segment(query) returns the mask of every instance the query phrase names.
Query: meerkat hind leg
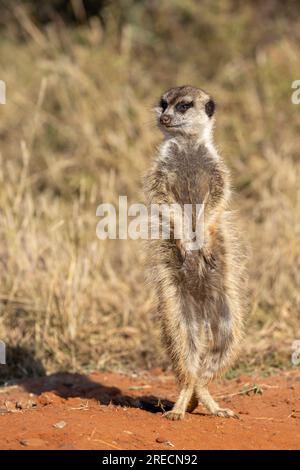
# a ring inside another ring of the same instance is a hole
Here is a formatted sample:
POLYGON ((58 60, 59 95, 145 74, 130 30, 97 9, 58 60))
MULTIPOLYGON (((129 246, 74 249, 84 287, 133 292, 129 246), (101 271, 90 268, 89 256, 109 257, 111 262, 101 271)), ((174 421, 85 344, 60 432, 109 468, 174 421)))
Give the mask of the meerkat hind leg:
POLYGON ((211 395, 207 387, 208 386, 199 385, 197 388, 197 394, 198 398, 201 402, 208 410, 212 415, 222 417, 230 417, 239 418, 239 416, 233 411, 227 408, 221 408, 211 395))
POLYGON ((194 391, 191 398, 186 411, 190 413, 191 413, 198 407, 199 401, 197 396, 195 392, 196 391, 194 391))
POLYGON ((164 413, 164 417, 171 420, 180 420, 184 418, 185 412, 186 411, 188 407, 194 392, 194 383, 183 387, 180 392, 177 400, 171 411, 164 413))

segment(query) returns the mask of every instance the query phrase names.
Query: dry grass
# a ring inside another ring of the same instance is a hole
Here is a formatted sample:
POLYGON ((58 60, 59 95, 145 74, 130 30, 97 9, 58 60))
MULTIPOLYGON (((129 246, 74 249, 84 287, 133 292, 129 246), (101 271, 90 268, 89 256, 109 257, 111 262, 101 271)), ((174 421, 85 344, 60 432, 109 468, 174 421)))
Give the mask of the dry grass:
MULTIPOLYGON (((222 1, 186 2, 155 2, 152 8, 145 2, 128 2, 122 22, 117 24, 116 6, 107 8, 105 32, 96 18, 76 29, 54 23, 43 28, 34 24, 23 8, 15 10, 15 20, 0 31, 1 78, 7 82, 7 105, 1 106, 0 235, 1 286, 0 291, 0 337, 12 347, 18 346, 42 361, 46 370, 92 368, 133 369, 161 364, 156 319, 151 309, 151 294, 144 284, 143 252, 136 241, 99 241, 96 237, 96 206, 102 202, 117 202, 118 195, 128 195, 129 201, 142 201, 141 178, 153 155, 160 136, 153 123, 151 107, 163 89, 176 84, 191 83, 205 88, 214 95, 218 104, 216 140, 232 171, 236 192, 235 202, 249 249, 250 294, 249 299, 251 315, 242 359, 245 364, 274 365, 289 364, 292 341, 299 337, 300 211, 300 173, 299 150, 300 107, 291 104, 291 82, 299 77, 299 20, 272 1, 264 3, 277 10, 275 18, 266 7, 261 9, 259 19, 250 2, 222 1), (16 26, 22 33, 22 40, 16 36, 16 26)), ((21 359, 14 369, 14 375, 28 373, 21 359)))

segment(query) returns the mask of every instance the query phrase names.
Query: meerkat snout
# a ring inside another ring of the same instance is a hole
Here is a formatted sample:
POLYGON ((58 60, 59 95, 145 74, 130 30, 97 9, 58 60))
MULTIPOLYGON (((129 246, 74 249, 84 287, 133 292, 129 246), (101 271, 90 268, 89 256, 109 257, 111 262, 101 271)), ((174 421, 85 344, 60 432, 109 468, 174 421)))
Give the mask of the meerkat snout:
POLYGON ((170 125, 171 121, 171 116, 166 114, 162 113, 160 117, 160 123, 167 126, 170 125))
POLYGON ((199 136, 212 127, 215 108, 215 102, 204 90, 189 86, 182 86, 169 89, 162 95, 157 108, 158 127, 166 134, 176 135, 179 134, 199 136))

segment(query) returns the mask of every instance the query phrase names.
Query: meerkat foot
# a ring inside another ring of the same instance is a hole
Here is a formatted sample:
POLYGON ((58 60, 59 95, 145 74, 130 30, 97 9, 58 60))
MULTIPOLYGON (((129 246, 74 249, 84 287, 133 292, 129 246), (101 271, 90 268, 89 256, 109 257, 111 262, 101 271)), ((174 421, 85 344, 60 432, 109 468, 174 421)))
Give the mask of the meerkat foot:
POLYGON ((192 399, 194 392, 194 384, 192 380, 191 383, 187 386, 183 387, 180 392, 177 400, 172 410, 165 413, 164 412, 164 417, 171 420, 181 420, 183 419, 188 406, 192 399))
POLYGON ((230 409, 224 408, 217 408, 211 413, 215 416, 224 417, 232 417, 238 419, 239 419, 239 416, 235 412, 230 409))
POLYGON ((171 410, 163 414, 163 416, 167 419, 174 421, 178 420, 182 420, 184 417, 185 412, 179 412, 171 410))
POLYGON ((187 408, 187 412, 191 413, 198 407, 199 401, 197 397, 195 396, 197 395, 193 395, 189 403, 187 408))
POLYGON ((221 408, 217 402, 213 399, 208 390, 206 386, 200 386, 197 390, 199 399, 212 415, 222 417, 230 417, 239 418, 239 417, 236 413, 229 409, 225 408, 221 408))

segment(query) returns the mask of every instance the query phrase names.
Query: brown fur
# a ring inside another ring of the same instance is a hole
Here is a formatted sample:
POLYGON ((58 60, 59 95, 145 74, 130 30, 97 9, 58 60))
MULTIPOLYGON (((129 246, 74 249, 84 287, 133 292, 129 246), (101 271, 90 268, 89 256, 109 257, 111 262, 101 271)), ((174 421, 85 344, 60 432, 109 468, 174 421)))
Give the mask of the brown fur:
POLYGON ((235 357, 243 330, 243 310, 241 304, 241 275, 236 238, 227 208, 230 192, 229 173, 224 163, 216 152, 210 139, 210 131, 214 118, 205 114, 205 104, 211 99, 204 91, 191 87, 180 87, 169 90, 163 96, 169 106, 165 110, 157 109, 159 125, 166 137, 158 153, 158 157, 145 179, 145 192, 149 204, 175 203, 184 204, 205 203, 205 236, 204 245, 198 250, 191 251, 187 248, 184 240, 175 240, 172 236, 167 240, 150 240, 149 245, 149 261, 152 282, 156 290, 163 342, 170 356, 180 391, 178 399, 172 411, 165 415, 170 419, 182 419, 186 410, 191 411, 197 406, 199 399, 214 415, 225 416, 235 416, 231 410, 220 408, 207 391, 207 384, 217 375, 229 366, 235 357), (182 114, 176 111, 176 103, 193 98, 193 107, 182 114), (163 127, 161 116, 167 112, 170 124, 175 123, 174 128, 163 127))

